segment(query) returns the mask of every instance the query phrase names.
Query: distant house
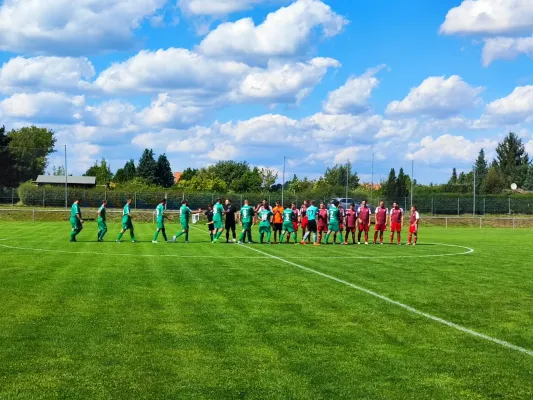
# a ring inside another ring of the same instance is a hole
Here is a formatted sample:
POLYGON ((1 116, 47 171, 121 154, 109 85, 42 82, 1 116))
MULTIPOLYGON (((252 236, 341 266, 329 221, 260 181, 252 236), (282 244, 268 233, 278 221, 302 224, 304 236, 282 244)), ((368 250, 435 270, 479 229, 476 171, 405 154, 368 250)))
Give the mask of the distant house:
POLYGON ((86 176, 61 176, 43 175, 39 175, 35 183, 39 186, 49 185, 56 186, 64 186, 66 181, 69 187, 92 188, 96 187, 96 177, 86 176))
POLYGON ((174 182, 176 183, 180 180, 183 173, 181 172, 175 172, 173 173, 174 175, 174 182))

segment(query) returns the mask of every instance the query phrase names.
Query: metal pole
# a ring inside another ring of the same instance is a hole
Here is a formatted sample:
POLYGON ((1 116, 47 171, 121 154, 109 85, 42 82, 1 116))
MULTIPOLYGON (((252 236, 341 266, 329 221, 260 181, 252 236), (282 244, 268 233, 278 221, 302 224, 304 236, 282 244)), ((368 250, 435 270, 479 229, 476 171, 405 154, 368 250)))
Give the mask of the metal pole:
POLYGON ((12 188, 12 206, 14 206, 14 188, 12 188))
POLYGON ((373 196, 374 178, 374 158, 375 154, 373 152, 372 157, 372 170, 371 187, 371 200, 370 204, 373 204, 373 196))
POLYGON ((509 215, 511 215, 511 198, 507 199, 509 200, 509 215))
POLYGON ((68 183, 67 164, 67 147, 65 144, 64 148, 64 152, 65 176, 65 208, 68 209, 68 183))
POLYGON ((283 207, 284 205, 284 194, 285 176, 285 166, 286 158, 284 155, 283 164, 283 169, 282 186, 282 190, 281 203, 283 207))
POLYGON ((431 212, 433 216, 434 214, 434 197, 432 197, 431 206, 431 212))
POLYGON ((486 213, 486 198, 484 198, 483 201, 483 214, 485 217, 486 213))
POLYGON ((473 213, 473 217, 475 216, 476 206, 476 171, 474 167, 473 176, 473 213))
POLYGON ((348 191, 349 181, 350 167, 349 160, 347 160, 346 171, 346 189, 345 191, 346 193, 345 197, 347 200, 348 196, 348 191))
POLYGON ((413 197, 414 179, 414 160, 412 160, 411 183, 411 207, 413 204, 413 197))
POLYGON ((458 210, 457 214, 459 217, 460 213, 460 198, 457 198, 457 203, 458 205, 457 212, 458 210))
POLYGON ((136 211, 137 208, 137 200, 136 191, 134 194, 134 207, 136 211))

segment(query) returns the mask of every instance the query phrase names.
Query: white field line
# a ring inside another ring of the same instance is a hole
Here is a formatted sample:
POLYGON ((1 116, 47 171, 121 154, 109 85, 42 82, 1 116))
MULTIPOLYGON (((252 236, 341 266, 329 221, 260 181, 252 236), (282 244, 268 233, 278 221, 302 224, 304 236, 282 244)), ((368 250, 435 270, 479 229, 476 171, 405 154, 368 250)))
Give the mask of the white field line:
POLYGON ((533 357, 533 351, 487 335, 472 330, 457 324, 418 310, 412 307, 389 298, 373 291, 351 283, 341 279, 321 272, 301 265, 274 255, 262 251, 245 245, 241 246, 243 247, 276 260, 288 264, 303 270, 337 282, 343 284, 359 291, 380 299, 384 301, 402 308, 414 314, 419 315, 475 337, 481 338, 499 345, 528 355, 533 357))

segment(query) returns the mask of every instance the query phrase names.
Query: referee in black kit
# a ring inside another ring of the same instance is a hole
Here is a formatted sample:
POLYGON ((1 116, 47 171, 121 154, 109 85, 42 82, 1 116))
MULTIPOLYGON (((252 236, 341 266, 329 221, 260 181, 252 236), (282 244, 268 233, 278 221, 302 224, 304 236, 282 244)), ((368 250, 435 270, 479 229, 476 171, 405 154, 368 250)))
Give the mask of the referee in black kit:
POLYGON ((230 229, 233 237, 233 243, 237 242, 236 241, 236 214, 237 210, 235 206, 232 204, 230 199, 225 199, 225 213, 226 217, 225 221, 226 239, 226 243, 230 243, 229 242, 230 229))

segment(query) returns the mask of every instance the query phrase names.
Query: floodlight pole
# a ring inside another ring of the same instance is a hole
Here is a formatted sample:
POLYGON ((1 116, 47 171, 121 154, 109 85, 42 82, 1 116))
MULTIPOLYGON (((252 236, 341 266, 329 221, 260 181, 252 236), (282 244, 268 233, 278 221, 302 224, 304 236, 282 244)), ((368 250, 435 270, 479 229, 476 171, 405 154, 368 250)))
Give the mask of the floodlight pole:
POLYGON ((283 207, 284 205, 284 194, 285 176, 285 171, 286 159, 289 157, 284 156, 283 164, 283 168, 282 185, 282 192, 281 201, 283 207))
POLYGON ((476 171, 474 167, 473 174, 473 217, 475 217, 476 209, 476 171))
POLYGON ((373 204, 373 197, 374 179, 374 158, 375 154, 373 152, 372 157, 372 161, 371 184, 371 195, 370 204, 373 204))
POLYGON ((410 192, 412 193, 410 195, 411 199, 411 206, 413 206, 413 199, 414 181, 414 160, 412 160, 411 180, 411 188, 410 192))
POLYGON ((345 201, 347 201, 348 197, 349 178, 350 172, 350 165, 349 160, 347 160, 346 171, 346 190, 345 201))
POLYGON ((64 148, 64 152, 65 176, 65 208, 68 209, 68 183, 67 164, 67 147, 65 144, 64 148))

